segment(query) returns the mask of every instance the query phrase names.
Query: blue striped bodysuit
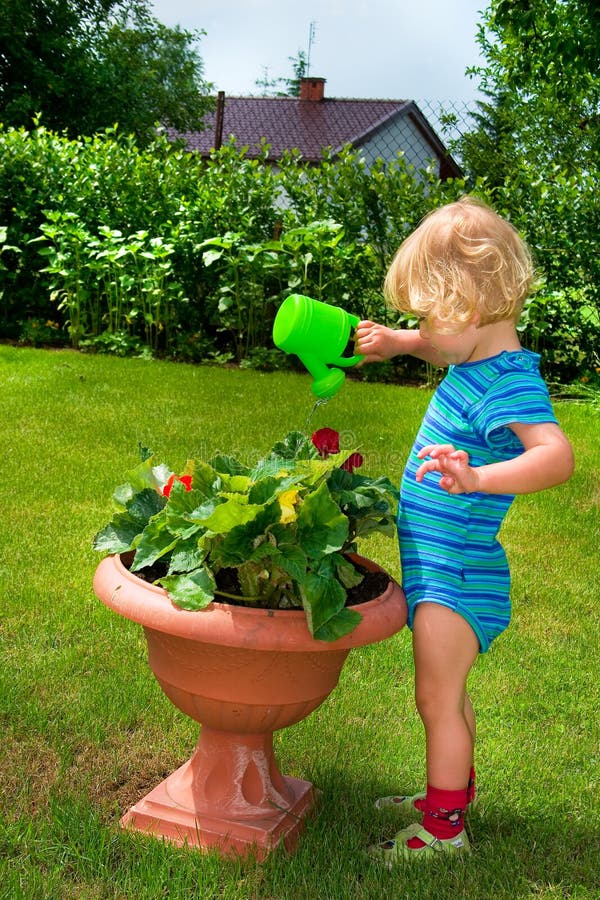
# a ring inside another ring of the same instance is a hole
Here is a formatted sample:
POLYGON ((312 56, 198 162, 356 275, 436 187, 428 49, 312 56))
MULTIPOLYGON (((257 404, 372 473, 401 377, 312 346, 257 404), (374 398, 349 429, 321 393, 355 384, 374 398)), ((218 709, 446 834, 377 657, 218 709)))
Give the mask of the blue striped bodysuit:
POLYGON ((509 569, 505 553, 496 536, 514 496, 478 493, 451 495, 438 486, 440 473, 428 472, 421 483, 415 481, 415 472, 421 463, 416 454, 428 444, 450 443, 469 454, 469 463, 474 467, 510 459, 523 452, 523 445, 507 425, 513 422, 534 424, 556 421, 546 386, 539 372, 539 355, 526 350, 506 352, 484 360, 452 366, 432 398, 405 467, 401 485, 398 524, 403 586, 409 606, 409 628, 413 622, 415 606, 424 601, 437 602, 457 612, 467 620, 477 635, 481 652, 486 652, 492 641, 508 626, 511 611, 509 569))

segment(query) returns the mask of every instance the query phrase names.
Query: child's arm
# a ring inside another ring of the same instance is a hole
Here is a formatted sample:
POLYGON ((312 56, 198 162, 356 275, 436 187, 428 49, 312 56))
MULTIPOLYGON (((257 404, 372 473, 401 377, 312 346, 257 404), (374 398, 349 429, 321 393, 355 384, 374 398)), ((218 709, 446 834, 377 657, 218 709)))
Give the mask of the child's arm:
POLYGON ((429 341, 424 340, 420 335, 418 330, 406 329, 392 329, 368 320, 360 322, 356 329, 356 352, 365 356, 364 362, 380 362, 402 354, 407 354, 439 366, 447 366, 447 363, 432 346, 429 341))
POLYGON ((417 456, 422 459, 429 457, 417 470, 416 480, 421 481, 427 472, 437 471, 443 474, 438 485, 449 493, 454 494, 478 492, 498 494, 526 494, 552 487, 568 480, 574 470, 574 460, 571 445, 559 426, 554 423, 528 424, 511 423, 507 426, 517 435, 525 449, 523 453, 511 460, 475 467, 470 467, 468 454, 464 451, 455 449, 452 445, 430 445, 422 449, 417 456))

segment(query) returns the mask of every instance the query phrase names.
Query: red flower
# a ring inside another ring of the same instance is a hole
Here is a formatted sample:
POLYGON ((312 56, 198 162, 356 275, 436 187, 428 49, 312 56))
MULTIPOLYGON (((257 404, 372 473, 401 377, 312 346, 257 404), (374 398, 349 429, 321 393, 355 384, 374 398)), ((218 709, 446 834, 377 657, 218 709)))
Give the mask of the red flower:
POLYGON ((313 434, 311 439, 313 444, 318 451, 321 457, 326 458, 332 453, 339 453, 339 433, 333 429, 325 427, 320 429, 313 434))
POLYGON ((192 487, 192 475, 175 476, 173 473, 168 480, 163 489, 163 495, 168 498, 170 495, 173 485, 176 480, 184 484, 186 491, 191 491, 192 487))
MULTIPOLYGON (((321 457, 326 458, 332 453, 339 453, 339 433, 333 429, 325 427, 313 433, 311 440, 318 451, 321 457)), ((363 456, 359 453, 355 452, 342 464, 341 468, 351 474, 353 473, 354 469, 360 467, 363 463, 363 456)))
POLYGON ((355 468, 359 468, 363 463, 363 458, 361 454, 357 452, 355 452, 342 464, 341 468, 346 471, 352 474, 355 468))

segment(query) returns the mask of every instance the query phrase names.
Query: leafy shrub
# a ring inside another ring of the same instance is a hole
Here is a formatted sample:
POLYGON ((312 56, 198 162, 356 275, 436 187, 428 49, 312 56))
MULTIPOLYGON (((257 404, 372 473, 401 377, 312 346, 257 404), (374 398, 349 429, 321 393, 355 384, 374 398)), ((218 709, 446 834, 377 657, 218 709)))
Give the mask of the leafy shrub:
MULTIPOLYGON (((381 288, 385 272, 397 247, 430 209, 455 199, 468 189, 464 180, 440 181, 432 170, 416 172, 401 158, 367 167, 359 154, 346 147, 336 159, 325 153, 321 166, 305 166, 295 152, 285 156, 278 171, 267 164, 268 146, 259 160, 251 160, 233 144, 226 145, 205 161, 158 136, 151 146, 141 150, 133 139, 111 130, 93 138, 73 141, 38 127, 31 131, 0 128, 0 335, 16 337, 27 320, 54 321, 68 332, 73 345, 136 352, 141 345, 153 353, 195 361, 228 359, 269 366, 272 324, 279 305, 290 292, 300 292, 344 307, 358 315, 394 326, 398 319, 385 308, 381 288)), ((580 370, 594 371, 597 364, 600 271, 595 236, 600 225, 592 174, 546 173, 543 178, 521 164, 503 184, 489 185, 485 179, 475 180, 471 189, 513 221, 534 249, 544 289, 528 306, 521 325, 525 344, 544 351, 552 378, 569 380, 580 370)), ((404 364, 382 370, 385 378, 414 377, 404 364)))

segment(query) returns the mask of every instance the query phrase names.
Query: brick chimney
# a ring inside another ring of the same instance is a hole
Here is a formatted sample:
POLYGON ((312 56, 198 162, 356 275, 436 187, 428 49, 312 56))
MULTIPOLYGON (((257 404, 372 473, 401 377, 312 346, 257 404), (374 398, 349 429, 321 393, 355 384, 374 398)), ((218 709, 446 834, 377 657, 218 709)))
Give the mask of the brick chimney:
POLYGON ((321 102, 324 98, 324 87, 326 79, 322 78, 305 77, 301 79, 300 90, 300 101, 321 102))

